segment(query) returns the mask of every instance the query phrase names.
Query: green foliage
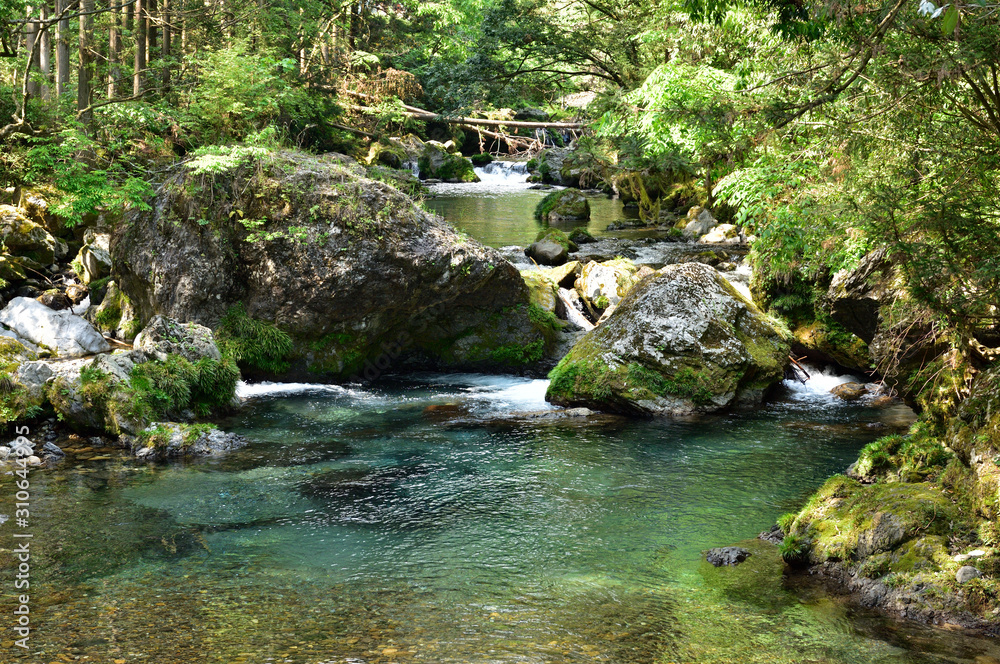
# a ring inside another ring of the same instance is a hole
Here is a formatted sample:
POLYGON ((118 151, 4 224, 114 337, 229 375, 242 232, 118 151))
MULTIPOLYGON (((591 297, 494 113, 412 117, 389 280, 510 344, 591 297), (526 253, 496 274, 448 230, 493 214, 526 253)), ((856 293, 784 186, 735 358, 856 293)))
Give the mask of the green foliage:
POLYGON ((24 176, 26 182, 41 183, 51 180, 61 196, 51 210, 64 219, 67 226, 75 226, 83 223, 86 218, 106 209, 127 209, 150 210, 146 200, 153 190, 142 175, 132 173, 128 165, 115 160, 109 160, 99 152, 97 144, 79 128, 74 126, 59 131, 54 137, 32 138, 25 155, 30 166, 24 176))
POLYGON ((794 567, 800 567, 808 564, 808 559, 811 546, 811 541, 806 537, 800 535, 788 534, 779 546, 779 553, 784 561, 788 564, 794 567))
POLYGON ((182 356, 170 354, 165 361, 153 361, 137 365, 132 370, 128 383, 118 388, 123 410, 131 419, 148 422, 166 418, 189 408, 199 415, 206 415, 221 408, 228 407, 233 398, 240 374, 234 359, 226 357, 221 360, 203 358, 193 363, 182 356))
POLYGON ((697 405, 703 405, 711 401, 713 395, 707 376, 699 373, 688 367, 682 367, 668 377, 654 370, 634 362, 627 365, 627 386, 633 390, 638 389, 646 390, 655 395, 677 397, 690 400, 697 405))
POLYGON ((288 370, 288 357, 292 350, 293 344, 290 336, 272 323, 251 318, 246 312, 242 304, 238 304, 227 310, 215 332, 215 337, 219 347, 224 356, 232 359, 239 365, 250 369, 272 374, 280 374, 288 370))
POLYGON ((474 154, 469 158, 472 164, 477 167, 484 166, 492 162, 493 158, 491 154, 487 153, 477 153, 479 154, 474 154))
POLYGON ((268 157, 276 147, 274 127, 267 127, 259 133, 249 136, 244 145, 211 145, 200 148, 193 153, 193 159, 185 163, 185 167, 191 171, 192 175, 217 175, 229 172, 249 162, 268 157))
POLYGON ((791 532, 791 528, 797 516, 797 513, 785 513, 777 518, 777 524, 785 535, 787 535, 791 532))

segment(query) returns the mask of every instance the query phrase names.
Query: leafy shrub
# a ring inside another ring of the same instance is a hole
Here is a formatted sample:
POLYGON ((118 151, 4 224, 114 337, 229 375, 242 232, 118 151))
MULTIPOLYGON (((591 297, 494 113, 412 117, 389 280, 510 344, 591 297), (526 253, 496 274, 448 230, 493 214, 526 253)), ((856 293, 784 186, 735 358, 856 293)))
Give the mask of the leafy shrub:
POLYGON ((293 343, 289 335, 272 323, 254 319, 247 314, 241 302, 228 309, 215 332, 215 338, 222 354, 233 359, 239 365, 268 373, 279 374, 288 370, 287 358, 293 348, 293 343))

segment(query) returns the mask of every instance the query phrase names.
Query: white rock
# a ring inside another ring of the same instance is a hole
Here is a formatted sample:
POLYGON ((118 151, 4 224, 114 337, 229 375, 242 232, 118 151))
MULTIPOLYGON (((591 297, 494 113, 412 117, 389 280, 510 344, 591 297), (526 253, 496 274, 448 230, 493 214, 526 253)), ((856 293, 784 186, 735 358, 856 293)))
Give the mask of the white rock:
POLYGON ((721 224, 699 239, 700 243, 716 244, 723 243, 733 243, 731 240, 738 242, 738 230, 733 224, 721 224))
POLYGON ((966 565, 960 568, 956 573, 956 581, 961 584, 965 583, 973 579, 981 577, 982 573, 974 567, 966 565))
POLYGON ((39 466, 43 463, 40 458, 34 455, 32 455, 27 457, 26 463, 30 466, 39 466))
POLYGON ((89 322, 67 310, 56 311, 33 299, 22 297, 13 299, 0 314, 0 322, 7 326, 20 336, 36 344, 48 347, 57 353, 58 357, 77 357, 110 351, 110 347, 98 330, 89 322))
POLYGON ((986 552, 981 549, 977 549, 972 551, 969 551, 967 555, 974 558, 979 557, 985 556, 986 552))
POLYGON ((970 556, 967 554, 959 554, 955 556, 954 556, 953 560, 956 562, 964 562, 970 559, 970 556))

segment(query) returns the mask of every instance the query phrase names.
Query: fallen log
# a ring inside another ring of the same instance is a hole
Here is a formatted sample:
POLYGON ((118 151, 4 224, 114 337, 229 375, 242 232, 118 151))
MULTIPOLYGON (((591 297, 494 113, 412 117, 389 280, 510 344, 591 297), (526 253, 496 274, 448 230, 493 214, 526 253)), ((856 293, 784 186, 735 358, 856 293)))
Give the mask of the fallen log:
MULTIPOLYGON (((461 117, 452 117, 434 113, 426 110, 404 104, 402 104, 402 108, 416 118, 430 120, 452 124, 463 124, 477 126, 504 126, 526 128, 565 129, 582 129, 585 125, 584 123, 564 122, 542 122, 497 120, 461 117)), ((347 94, 363 99, 372 100, 377 99, 368 94, 347 90, 347 94)))

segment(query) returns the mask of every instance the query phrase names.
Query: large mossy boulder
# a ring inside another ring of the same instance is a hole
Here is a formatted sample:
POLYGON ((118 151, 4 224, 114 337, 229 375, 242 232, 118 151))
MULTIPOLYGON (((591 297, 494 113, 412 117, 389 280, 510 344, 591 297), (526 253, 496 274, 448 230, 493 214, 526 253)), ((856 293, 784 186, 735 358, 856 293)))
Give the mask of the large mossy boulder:
POLYGON ((111 241, 117 282, 143 323, 158 314, 216 329, 228 315, 230 337, 241 343, 244 370, 325 379, 372 377, 385 369, 418 366, 481 368, 521 367, 541 359, 551 341, 548 328, 530 306, 528 290, 518 271, 499 252, 469 239, 389 185, 367 179, 353 161, 337 155, 314 156, 288 152, 208 178, 180 165, 159 190, 150 212, 135 212, 111 241), (272 358, 264 368, 252 358, 272 358))
POLYGON ((737 292, 716 270, 695 262, 668 266, 635 286, 622 300, 607 321, 581 339, 550 374, 551 381, 546 397, 552 403, 637 415, 685 415, 759 403, 768 389, 782 379, 789 352, 787 341, 764 314, 737 292))
POLYGON ((68 250, 65 243, 55 238, 42 226, 30 220, 23 210, 4 204, 0 209, 0 239, 7 253, 16 256, 27 258, 41 265, 48 266, 57 258, 63 258, 68 250))
POLYGON ((550 223, 589 221, 591 214, 589 201, 582 193, 573 189, 565 189, 546 195, 536 207, 535 214, 537 220, 550 223))
POLYGON ((838 475, 829 479, 788 526, 788 537, 793 538, 786 550, 800 541, 800 555, 807 556, 810 563, 850 561, 880 568, 880 576, 889 573, 937 572, 943 566, 953 566, 945 539, 956 527, 966 524, 966 518, 957 504, 933 484, 896 482, 865 485, 854 479, 838 475))
POLYGON ((472 182, 479 182, 480 178, 475 173, 473 164, 459 153, 451 152, 443 145, 433 141, 425 144, 417 162, 421 179, 435 179, 453 183, 472 182))

